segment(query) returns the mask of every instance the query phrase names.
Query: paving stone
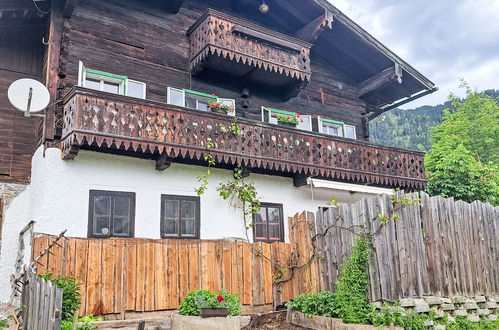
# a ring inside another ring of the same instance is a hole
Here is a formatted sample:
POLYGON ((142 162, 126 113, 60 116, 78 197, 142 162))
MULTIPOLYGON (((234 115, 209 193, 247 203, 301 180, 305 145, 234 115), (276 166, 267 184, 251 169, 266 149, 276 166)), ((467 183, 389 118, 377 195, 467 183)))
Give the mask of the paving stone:
POLYGON ((499 304, 499 295, 496 295, 493 297, 496 303, 497 301, 499 304))
POLYGON ((491 312, 487 309, 479 309, 475 312, 479 315, 489 315, 490 313, 491 312))
POLYGON ((478 322, 480 321, 480 317, 478 315, 474 314, 469 314, 471 315, 467 315, 469 316, 467 317, 469 321, 474 322, 478 322))
POLYGON ((435 318, 443 318, 445 315, 444 311, 441 309, 436 309, 435 312, 435 318))
POLYGON ((440 324, 436 324, 438 325, 435 325, 433 329, 436 330, 444 330, 446 329, 445 325, 440 324))
POLYGON ((463 308, 467 310, 474 310, 478 309, 478 305, 474 302, 466 302, 465 304, 464 302, 463 308))
POLYGON ((411 299, 407 298, 409 299, 404 299, 400 300, 400 303, 401 307, 412 307, 416 306, 415 300, 413 299, 411 299))
POLYGON ((380 308, 382 307, 383 303, 380 301, 375 301, 377 302, 372 302, 371 305, 379 309, 380 308))
POLYGON ((441 298, 443 304, 451 304, 452 302, 452 300, 448 298, 441 298))
POLYGON ((460 310, 454 310, 452 314, 454 317, 463 316, 467 316, 468 314, 466 310, 458 309, 460 310))
POLYGON ((414 299, 415 304, 414 311, 417 313, 425 313, 430 311, 429 304, 423 299, 414 299))
POLYGON ((479 303, 486 302, 486 300, 485 296, 475 296, 474 299, 476 303, 479 303))
POLYGON ((496 314, 491 314, 487 316, 487 320, 492 321, 496 321, 498 317, 496 314))
POLYGON ((455 310, 455 307, 453 303, 448 303, 450 304, 442 304, 442 310, 447 311, 451 311, 455 310))
POLYGON ((442 299, 438 297, 432 296, 426 296, 428 297, 424 297, 424 299, 430 306, 434 305, 438 305, 442 304, 442 299))
POLYGON ((455 317, 454 317, 450 315, 449 315, 447 319, 449 323, 451 323, 455 322, 455 317))

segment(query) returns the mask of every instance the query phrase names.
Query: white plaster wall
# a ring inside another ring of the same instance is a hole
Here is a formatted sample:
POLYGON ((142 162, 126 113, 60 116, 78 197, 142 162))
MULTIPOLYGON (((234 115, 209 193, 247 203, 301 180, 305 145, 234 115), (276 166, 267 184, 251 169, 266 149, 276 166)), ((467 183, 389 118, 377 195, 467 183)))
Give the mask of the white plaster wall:
MULTIPOLYGON (((0 286, 9 287, 9 276, 13 273, 17 251, 19 232, 30 220, 35 220, 34 231, 39 233, 58 234, 63 230, 67 229, 66 237, 87 237, 89 189, 136 192, 135 237, 160 239, 160 202, 161 194, 171 194, 195 196, 194 188, 199 186, 196 177, 207 172, 205 167, 180 164, 175 163, 166 171, 156 171, 154 161, 87 151, 81 151, 74 160, 66 161, 61 159, 60 150, 55 148, 46 149, 44 154, 41 146, 33 156, 32 183, 9 206, 5 213, 5 222, 3 230, 3 247, 0 257, 0 286)), ((367 195, 323 189, 314 189, 313 194, 309 186, 295 188, 291 178, 254 174, 247 179, 254 182, 261 201, 283 204, 285 230, 287 234, 287 217, 303 211, 316 211, 318 206, 325 206, 326 202, 334 198, 341 202, 352 202, 367 195)), ((213 169, 207 192, 201 198, 201 227, 200 234, 202 239, 218 239, 231 237, 246 238, 244 222, 240 210, 236 210, 218 196, 216 188, 220 182, 228 181, 232 176, 232 170, 213 169)), ((11 293, 7 290, 0 290, 0 302, 6 301, 11 293)))

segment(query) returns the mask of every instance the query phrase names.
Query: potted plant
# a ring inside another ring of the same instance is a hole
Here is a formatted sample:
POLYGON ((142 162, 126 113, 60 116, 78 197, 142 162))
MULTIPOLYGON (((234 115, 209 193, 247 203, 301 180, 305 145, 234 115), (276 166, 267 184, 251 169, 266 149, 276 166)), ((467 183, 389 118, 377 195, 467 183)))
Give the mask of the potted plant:
POLYGON ((240 303, 237 295, 230 294, 225 290, 221 290, 218 295, 206 290, 193 290, 186 295, 179 307, 179 311, 181 315, 194 316, 201 316, 202 318, 211 317, 223 317, 240 315, 241 304, 240 303))
POLYGON ((212 112, 227 114, 229 112, 233 112, 234 108, 230 106, 220 103, 215 95, 216 94, 212 94, 212 97, 209 99, 208 106, 212 112))
POLYGON ((303 121, 298 113, 297 112, 295 116, 288 115, 284 115, 275 113, 271 115, 278 120, 278 125, 282 126, 295 128, 299 123, 303 122, 303 121))

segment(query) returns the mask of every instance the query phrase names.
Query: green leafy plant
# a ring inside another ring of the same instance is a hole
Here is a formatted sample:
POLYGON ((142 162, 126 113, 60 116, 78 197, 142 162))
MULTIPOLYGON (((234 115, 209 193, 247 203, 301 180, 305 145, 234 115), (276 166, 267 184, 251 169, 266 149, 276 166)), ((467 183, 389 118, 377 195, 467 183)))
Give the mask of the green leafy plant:
POLYGON ((3 319, 0 319, 0 329, 3 329, 7 327, 9 320, 9 318, 4 318, 6 319, 1 318, 3 319))
POLYGON ((50 281, 55 285, 63 290, 62 313, 62 320, 67 321, 72 321, 75 313, 79 308, 81 299, 79 289, 80 291, 79 285, 80 285, 79 281, 72 277, 60 276, 60 275, 54 278, 53 274, 47 271, 44 275, 38 275, 45 280, 50 281))
POLYGON ((337 317, 336 308, 337 308, 336 299, 336 293, 329 291, 322 291, 317 293, 311 292, 302 294, 298 296, 291 301, 286 304, 286 306, 291 307, 295 310, 299 311, 303 313, 309 317, 313 315, 316 315, 328 317, 337 317))
POLYGON ((179 307, 179 312, 181 315, 194 316, 200 316, 200 309, 205 308, 227 308, 229 316, 235 316, 240 315, 241 305, 239 301, 238 295, 229 293, 225 290, 221 290, 218 294, 213 293, 208 290, 193 290, 184 297, 179 307))
POLYGON ((221 110, 225 112, 226 113, 235 111, 234 110, 234 108, 230 106, 222 104, 223 103, 219 102, 218 97, 213 94, 212 93, 212 97, 209 99, 208 104, 209 107, 211 111, 221 110))
POLYGON ((370 314, 372 309, 368 302, 367 294, 369 282, 367 272, 371 250, 370 243, 362 238, 358 237, 354 240, 356 244, 352 247, 353 253, 343 263, 341 267, 340 274, 337 284, 336 300, 338 316, 346 323, 356 323, 365 324, 370 321, 370 314))
MULTIPOLYGON (((82 317, 77 320, 80 325, 76 326, 76 330, 92 330, 97 329, 97 326, 96 326, 90 323, 93 322, 101 321, 104 319, 101 317, 96 317, 91 314, 82 317)), ((63 330, 72 330, 73 328, 73 323, 74 322, 70 321, 65 320, 67 321, 62 321, 61 328, 63 330)))
POLYGON ((482 319, 478 322, 473 322, 469 320, 465 317, 457 317, 455 321, 446 325, 446 329, 451 330, 495 330, 499 329, 499 321, 487 321, 482 319))
POLYGON ((261 205, 256 188, 252 182, 248 183, 243 178, 242 171, 239 167, 234 170, 234 179, 225 183, 221 183, 217 189, 221 198, 225 200, 229 199, 233 202, 235 198, 238 201, 231 204, 236 208, 242 208, 244 215, 254 214, 260 210, 261 205))
POLYGON ((272 117, 276 118, 278 122, 287 123, 294 124, 292 125, 297 125, 303 121, 298 113, 294 116, 288 115, 284 115, 275 113, 271 115, 273 116, 272 117))

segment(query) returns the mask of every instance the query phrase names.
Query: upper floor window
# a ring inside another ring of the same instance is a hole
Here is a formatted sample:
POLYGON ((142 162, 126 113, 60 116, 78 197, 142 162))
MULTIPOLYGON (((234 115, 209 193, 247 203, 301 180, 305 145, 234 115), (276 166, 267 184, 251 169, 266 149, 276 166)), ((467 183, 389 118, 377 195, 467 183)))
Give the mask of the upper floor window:
POLYGON ((129 79, 125 76, 115 74, 97 70, 86 68, 80 60, 79 65, 79 72, 78 85, 84 87, 101 91, 122 95, 146 99, 146 85, 145 83, 129 79))
POLYGON ((344 122, 327 119, 318 117, 318 128, 320 133, 336 136, 344 137, 354 139, 356 139, 356 133, 355 126, 345 124, 344 122))
POLYGON ((278 241, 284 241, 283 209, 282 204, 262 203, 259 211, 254 214, 254 240, 257 241, 271 242, 278 241))
MULTIPOLYGON (((282 116, 297 117, 298 115, 297 113, 293 112, 276 109, 262 106, 262 121, 274 124, 280 124, 276 116, 282 116)), ((302 130, 312 131, 312 121, 310 115, 301 115, 298 117, 302 120, 298 120, 298 124, 295 127, 302 130)))
POLYGON ((116 237, 134 237, 135 203, 135 193, 110 191, 91 190, 89 201, 89 213, 88 236, 97 238, 116 237))
MULTIPOLYGON (((171 87, 167 87, 167 103, 174 105, 205 111, 209 110, 208 106, 210 99, 217 98, 218 102, 224 105, 227 105, 235 109, 235 100, 233 99, 220 98, 218 96, 196 91, 191 90, 187 89, 182 89, 171 87)), ((234 116, 235 115, 235 111, 226 114, 234 116)))
POLYGON ((161 195, 161 238, 200 238, 200 198, 198 197, 171 195, 161 195))

